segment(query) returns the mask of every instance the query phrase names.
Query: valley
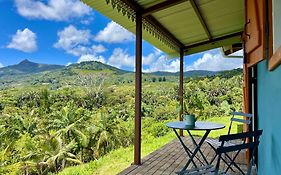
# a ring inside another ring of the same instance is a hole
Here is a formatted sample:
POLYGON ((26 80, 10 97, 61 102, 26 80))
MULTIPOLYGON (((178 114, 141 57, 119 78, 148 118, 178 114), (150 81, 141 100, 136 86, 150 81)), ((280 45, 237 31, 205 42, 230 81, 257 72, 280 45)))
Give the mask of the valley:
MULTIPOLYGON (((132 148, 134 137, 134 72, 125 71, 99 62, 84 62, 68 66, 46 65, 34 63, 26 60, 16 65, 0 68, 0 174, 10 175, 15 174, 54 174, 63 173, 65 169, 69 174, 77 174, 84 166, 90 166, 87 174, 97 173, 101 171, 96 165, 96 161, 101 161, 115 151, 121 156, 132 148)), ((241 111, 242 103, 242 69, 220 72, 198 71, 186 72, 184 82, 184 100, 189 102, 190 110, 194 110, 198 120, 214 120, 222 122, 227 121, 231 111, 241 111)), ((156 73, 143 73, 142 118, 142 136, 143 144, 154 145, 157 140, 163 144, 171 139, 171 132, 164 124, 170 121, 178 120, 179 111, 178 82, 178 73, 156 72, 156 73)), ((114 163, 118 168, 129 165, 131 156, 114 163)), ((145 152, 146 154, 156 148, 156 146, 145 152)), ((117 169, 107 174, 116 174, 117 169)), ((114 164, 108 160, 105 165, 114 164)), ((103 165, 102 169, 109 169, 103 165)), ((218 137, 218 133, 212 137, 218 137)))

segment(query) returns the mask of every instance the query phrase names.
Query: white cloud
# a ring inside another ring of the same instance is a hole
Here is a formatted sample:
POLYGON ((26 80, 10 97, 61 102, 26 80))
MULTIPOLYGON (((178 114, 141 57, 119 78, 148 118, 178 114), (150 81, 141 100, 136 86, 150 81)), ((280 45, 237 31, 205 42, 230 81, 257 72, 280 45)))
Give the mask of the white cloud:
POLYGON ((155 47, 154 46, 154 50, 157 55, 163 54, 163 52, 159 49, 155 47))
POLYGON ((145 72, 154 72, 159 71, 174 72, 178 72, 180 67, 180 63, 179 59, 175 59, 173 60, 167 59, 167 56, 160 50, 154 47, 154 52, 148 55, 143 57, 143 65, 147 65, 149 67, 145 69, 142 70, 145 72))
POLYGON ((134 56, 130 56, 127 52, 120 48, 115 48, 117 49, 114 49, 113 53, 108 60, 108 64, 109 64, 116 67, 120 68, 124 66, 128 67, 132 67, 131 68, 135 66, 135 58, 134 56))
POLYGON ((77 63, 88 61, 98 61, 104 63, 105 63, 105 60, 103 56, 99 55, 97 55, 106 51, 106 48, 101 44, 94 45, 90 46, 92 36, 90 30, 80 30, 71 25, 67 27, 66 27, 61 31, 58 32, 58 36, 59 38, 58 40, 54 45, 55 48, 59 48, 64 50, 68 53, 78 57, 79 57, 77 63))
POLYGON ((142 64, 145 65, 150 65, 151 64, 157 59, 155 54, 153 53, 148 54, 150 55, 144 56, 142 58, 142 64))
POLYGON ((88 17, 85 19, 83 19, 79 22, 82 24, 87 25, 91 24, 94 19, 94 17, 92 16, 88 17))
MULTIPOLYGON (((222 56, 220 52, 216 49, 217 50, 212 50, 204 52, 202 58, 200 58, 191 65, 185 67, 185 71, 192 70, 208 70, 212 71, 229 70, 242 67, 243 60, 238 58, 226 58, 222 56)), ((147 56, 143 58, 143 64, 150 66, 142 71, 147 72, 165 71, 169 72, 178 72, 180 69, 180 61, 179 59, 175 59, 171 60, 167 59, 165 55, 159 50, 155 48, 155 51, 147 56)))
POLYGON ((71 25, 67 27, 66 27, 61 31, 58 32, 58 36, 59 38, 57 42, 54 45, 55 48, 59 48, 65 50, 67 53, 80 57, 79 60, 81 59, 82 61, 90 59, 92 62, 92 60, 96 60, 97 55, 106 51, 106 49, 102 44, 94 45, 90 46, 92 36, 90 30, 80 30, 76 28, 72 25, 71 25))
POLYGON ((18 13, 23 16, 28 18, 35 19, 55 20, 56 21, 66 21, 72 18, 76 18, 85 16, 90 14, 91 10, 90 8, 78 0, 47 0, 43 1, 33 0, 15 0, 15 4, 17 8, 18 13))
POLYGON ((239 50, 229 55, 231 56, 235 56, 240 57, 238 56, 243 57, 243 49, 242 49, 240 50, 239 50))
POLYGON ((148 69, 145 69, 142 71, 147 72, 154 72, 159 71, 174 72, 178 72, 180 67, 180 63, 179 59, 172 60, 168 60, 166 56, 164 55, 160 55, 158 59, 150 65, 148 69))
POLYGON ((36 50, 37 50, 36 35, 36 34, 32 32, 32 31, 27 28, 23 29, 25 30, 17 30, 16 34, 12 36, 12 41, 7 45, 7 49, 8 48, 16 49, 24 52, 32 52, 36 50))
POLYGON ((186 70, 205 70, 214 71, 229 70, 237 68, 242 68, 243 60, 244 59, 234 58, 226 58, 222 56, 219 52, 216 52, 215 54, 208 52, 207 52, 203 54, 202 58, 200 58, 191 65, 186 67, 186 70))
POLYGON ((124 42, 131 41, 134 39, 134 35, 130 32, 125 29, 116 23, 112 21, 111 22, 107 24, 107 25, 102 31, 98 32, 98 33, 95 38, 96 41, 100 41, 110 43, 120 43, 124 42))
MULTIPOLYGON (((179 71, 179 60, 168 60, 164 54, 159 50, 155 48, 153 52, 147 55, 142 57, 143 65, 148 67, 147 69, 143 69, 144 72, 166 71, 171 72, 175 72, 179 71)), ((135 56, 130 56, 127 52, 120 48, 115 48, 107 63, 110 65, 120 68, 124 67, 133 68, 135 67, 135 56)))
POLYGON ((144 56, 142 58, 142 64, 145 65, 150 65, 157 60, 157 59, 163 52, 160 50, 154 47, 154 52, 149 54, 150 55, 144 56))
POLYGON ((73 63, 69 62, 64 66, 69 66, 73 63))
POLYGON ((0 64, 0 68, 4 67, 4 66, 1 62, 0 64))
POLYGON ((103 45, 99 44, 97 45, 93 45, 92 48, 93 52, 96 53, 102 53, 106 51, 106 49, 103 45))
POLYGON ((105 63, 105 60, 103 56, 99 56, 92 54, 86 54, 88 55, 83 55, 79 58, 77 62, 79 63, 89 61, 98 61, 102 63, 105 63))
POLYGON ((71 54, 75 56, 79 56, 83 55, 88 54, 91 52, 91 49, 85 46, 79 45, 77 45, 77 46, 70 49, 66 49, 67 53, 71 54))
POLYGON ((73 25, 69 25, 71 26, 66 27, 61 31, 58 32, 58 37, 59 37, 58 41, 54 45, 55 48, 60 48, 66 51, 67 53, 72 54, 76 56, 81 56, 81 55, 89 53, 90 51, 89 52, 90 49, 82 45, 83 44, 88 44, 90 40, 91 36, 90 30, 80 30, 76 29, 73 25))

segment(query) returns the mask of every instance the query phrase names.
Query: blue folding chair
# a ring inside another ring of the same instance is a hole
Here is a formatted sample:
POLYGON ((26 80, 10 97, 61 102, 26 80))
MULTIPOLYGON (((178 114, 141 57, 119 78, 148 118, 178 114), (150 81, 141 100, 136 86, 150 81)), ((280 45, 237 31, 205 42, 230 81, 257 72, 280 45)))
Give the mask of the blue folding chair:
MULTIPOLYGON (((230 134, 233 126, 233 123, 238 123, 247 125, 249 127, 252 121, 253 115, 251 114, 240 112, 233 112, 232 114, 232 118, 230 120, 230 124, 228 130, 228 135, 230 134), (240 119, 242 118, 240 117, 244 117, 247 119, 240 119), (238 115, 240 118, 237 118, 238 115)), ((211 138, 207 139, 206 138, 206 143, 215 151, 221 144, 221 143, 218 139, 214 139, 211 138)), ((226 160, 230 158, 230 156, 226 154, 225 157, 226 158, 222 157, 222 159, 226 164, 229 162, 226 160)), ((230 146, 237 143, 230 142, 225 143, 226 146, 230 146)), ((217 155, 214 156, 210 163, 211 165, 215 159, 217 155)), ((238 140, 238 143, 242 143, 243 142, 238 140)), ((233 171, 235 171, 232 168, 230 169, 233 171)))
POLYGON ((186 175, 220 175, 222 174, 227 175, 228 169, 232 166, 239 167, 240 173, 240 174, 247 175, 251 175, 252 171, 252 168, 254 164, 255 153, 256 153, 258 146, 260 142, 259 140, 261 135, 262 135, 263 130, 259 130, 257 131, 251 132, 247 132, 235 134, 223 135, 219 137, 219 140, 221 144, 216 150, 217 160, 216 166, 210 165, 198 168, 195 168, 187 170, 181 173, 181 174, 186 175), (247 169, 247 172, 242 171, 240 167, 235 163, 235 159, 237 158, 237 155, 230 159, 230 164, 227 164, 226 168, 222 169, 220 169, 220 163, 222 159, 222 155, 225 154, 232 152, 239 152, 242 150, 247 150, 245 149, 249 149, 253 150, 250 162, 247 169), (236 140, 245 140, 248 138, 254 138, 252 142, 248 143, 244 143, 233 145, 227 145, 226 147, 225 143, 236 140))

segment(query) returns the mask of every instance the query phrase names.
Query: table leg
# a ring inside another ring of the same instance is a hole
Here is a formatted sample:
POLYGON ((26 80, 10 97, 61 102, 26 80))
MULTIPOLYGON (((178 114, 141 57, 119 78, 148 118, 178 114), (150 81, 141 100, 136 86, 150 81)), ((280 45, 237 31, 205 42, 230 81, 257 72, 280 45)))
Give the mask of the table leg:
MULTIPOLYGON (((198 145, 197 144, 195 145, 196 147, 192 155, 191 155, 189 160, 186 164, 181 171, 185 171, 191 162, 194 162, 193 159, 196 155, 197 153, 200 149, 200 148, 204 142, 210 132, 210 130, 206 130, 205 134, 204 135, 201 139, 198 145)), ((194 139, 192 135, 190 133, 190 136, 194 139)))
MULTIPOLYGON (((192 140, 194 145, 195 145, 196 148, 199 147, 199 150, 198 150, 201 155, 203 158, 207 166, 208 164, 209 166, 209 163, 207 159, 204 155, 200 148, 201 148, 202 145, 198 145, 195 140, 193 136, 192 135, 188 129, 187 131, 192 140)), ((203 144, 205 140, 201 143, 203 144)), ((206 133, 208 131, 207 129, 206 133)), ((207 134, 209 134, 208 132, 207 134)))
POLYGON ((184 143, 179 135, 176 130, 177 129, 173 129, 175 133, 178 138, 184 149, 188 155, 189 157, 189 161, 187 162, 192 162, 195 167, 197 168, 197 166, 193 160, 193 157, 191 160, 191 153, 190 155, 191 152, 184 143))
MULTIPOLYGON (((192 152, 189 148, 185 145, 180 136, 176 131, 177 130, 173 129, 177 136, 183 146, 189 157, 191 156, 192 152)), ((203 165, 205 164, 201 161, 203 160, 200 160, 200 157, 199 159, 196 155, 195 158, 203 165)))

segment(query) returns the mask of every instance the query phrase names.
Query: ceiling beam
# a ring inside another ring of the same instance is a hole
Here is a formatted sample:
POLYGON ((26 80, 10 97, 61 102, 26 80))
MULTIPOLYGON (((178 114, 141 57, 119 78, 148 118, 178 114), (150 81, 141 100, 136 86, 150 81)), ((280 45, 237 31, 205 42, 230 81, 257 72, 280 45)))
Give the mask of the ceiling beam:
MULTIPOLYGON (((144 18, 149 22, 154 25, 162 31, 160 32, 162 32, 171 40, 180 48, 182 48, 185 46, 172 34, 161 24, 152 16, 150 15, 146 15, 148 16, 142 17, 144 18)), ((138 13, 140 13, 142 14, 144 10, 138 3, 133 0, 121 0, 125 3, 131 8, 138 13)))
POLYGON ((153 13, 163 10, 168 8, 179 4, 188 1, 186 0, 167 0, 165 1, 160 3, 152 6, 148 8, 143 10, 142 15, 144 17, 152 14, 153 13))
POLYGON ((235 33, 227 35, 210 40, 205 41, 198 43, 185 46, 184 47, 184 51, 186 55, 187 55, 200 52, 202 51, 209 50, 215 48, 221 47, 226 45, 230 45, 232 44, 241 42, 241 40, 242 32, 239 32, 235 33))
POLYGON ((133 0, 121 0, 125 3, 131 8, 135 11, 138 12, 142 12, 143 10, 139 5, 138 3, 133 0))
POLYGON ((201 13, 199 8, 194 0, 189 0, 193 9, 195 12, 201 24, 205 31, 205 32, 207 35, 210 41, 212 38, 212 36, 206 23, 202 15, 202 13, 201 13))

